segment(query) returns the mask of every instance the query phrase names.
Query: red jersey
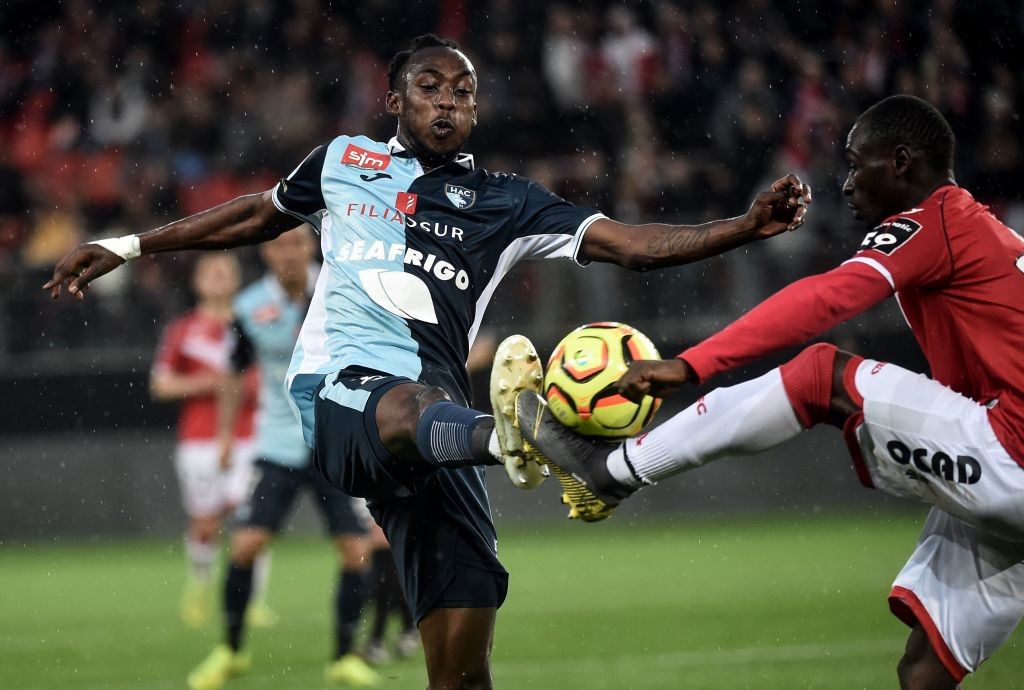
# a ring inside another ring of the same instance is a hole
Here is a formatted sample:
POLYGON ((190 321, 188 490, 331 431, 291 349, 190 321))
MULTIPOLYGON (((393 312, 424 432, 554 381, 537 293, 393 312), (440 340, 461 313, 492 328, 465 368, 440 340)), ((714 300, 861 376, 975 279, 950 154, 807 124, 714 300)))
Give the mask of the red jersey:
MULTIPOLYGON (((229 369, 229 359, 233 345, 229 326, 195 310, 171 322, 164 331, 153 367, 153 374, 164 372, 185 375, 204 373, 226 373, 229 369)), ((181 401, 178 425, 178 437, 180 441, 215 440, 218 434, 217 424, 218 404, 216 394, 186 398, 181 401)), ((246 439, 252 436, 256 402, 252 386, 246 385, 236 427, 236 438, 246 439)))
POLYGON ((929 363, 935 380, 964 395, 989 406, 989 417, 999 441, 1020 465, 1024 465, 1024 320, 1024 240, 998 220, 966 191, 951 184, 938 189, 918 206, 888 218, 866 235, 857 254, 834 271, 805 279, 780 291, 723 331, 681 355, 702 379, 752 360, 781 347, 795 345, 872 306, 893 291, 929 363))

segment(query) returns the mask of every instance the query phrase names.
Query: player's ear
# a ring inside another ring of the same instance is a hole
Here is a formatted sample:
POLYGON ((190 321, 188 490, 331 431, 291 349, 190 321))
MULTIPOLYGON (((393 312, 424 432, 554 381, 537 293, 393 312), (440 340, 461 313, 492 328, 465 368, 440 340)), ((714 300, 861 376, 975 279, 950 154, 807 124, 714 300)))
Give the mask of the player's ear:
POLYGON ((897 145, 893 153, 893 164, 894 170, 897 176, 903 175, 909 166, 913 157, 911 152, 906 145, 897 145))
POLYGON ((477 125, 477 113, 478 115, 477 105, 475 101, 473 105, 473 110, 472 125, 475 126, 477 125))
POLYGON ((388 91, 385 97, 385 109, 387 113, 396 116, 398 116, 400 112, 400 95, 395 91, 388 91))

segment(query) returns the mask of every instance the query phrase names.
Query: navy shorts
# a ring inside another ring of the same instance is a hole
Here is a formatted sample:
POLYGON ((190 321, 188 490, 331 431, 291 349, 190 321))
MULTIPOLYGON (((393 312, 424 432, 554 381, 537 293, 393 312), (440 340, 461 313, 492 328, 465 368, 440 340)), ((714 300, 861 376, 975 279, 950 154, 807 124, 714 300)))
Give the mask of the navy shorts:
POLYGON ((300 468, 286 466, 261 457, 256 462, 256 470, 259 478, 248 502, 238 509, 236 517, 240 525, 265 529, 278 534, 300 491, 305 487, 309 491, 330 535, 366 535, 369 530, 371 518, 362 500, 351 497, 329 483, 313 468, 312 463, 300 468))
POLYGON ((388 538, 407 597, 417 622, 434 608, 498 608, 507 594, 508 574, 497 558, 497 539, 491 516, 482 467, 438 468, 425 462, 415 464, 392 456, 381 443, 375 422, 376 404, 389 389, 407 382, 441 386, 456 404, 467 404, 454 383, 442 375, 426 376, 421 382, 360 368, 349 368, 327 377, 315 396, 315 466, 331 484, 352 495, 366 497, 369 510, 388 538))

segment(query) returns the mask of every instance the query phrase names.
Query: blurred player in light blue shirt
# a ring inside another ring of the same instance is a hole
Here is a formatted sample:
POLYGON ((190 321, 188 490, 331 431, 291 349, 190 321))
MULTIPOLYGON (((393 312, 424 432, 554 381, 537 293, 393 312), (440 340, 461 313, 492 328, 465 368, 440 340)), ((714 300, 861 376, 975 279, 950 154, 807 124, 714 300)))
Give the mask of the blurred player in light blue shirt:
MULTIPOLYGON (((308 291, 296 300, 291 299, 273 271, 243 290, 234 301, 236 344, 232 360, 234 371, 242 371, 254 360, 262 373, 256 422, 257 454, 278 464, 294 468, 305 468, 310 460, 310 450, 290 406, 284 382, 298 330, 305 315, 308 299, 319 272, 319 265, 306 263, 301 269, 307 277, 308 291)), ((294 240, 289 232, 289 242, 312 246, 312 239, 294 240)), ((302 254, 309 253, 299 246, 287 250, 302 254)), ((283 254, 268 244, 269 253, 275 256, 283 254)), ((296 229, 293 234, 309 234, 305 229, 296 229)))

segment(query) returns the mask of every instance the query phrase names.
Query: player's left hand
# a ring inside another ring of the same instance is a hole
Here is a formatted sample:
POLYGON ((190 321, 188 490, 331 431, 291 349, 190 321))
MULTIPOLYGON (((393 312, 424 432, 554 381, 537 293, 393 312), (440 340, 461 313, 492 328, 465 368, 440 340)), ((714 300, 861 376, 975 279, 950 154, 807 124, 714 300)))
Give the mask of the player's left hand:
POLYGON ((638 403, 647 395, 659 398, 672 394, 688 381, 692 381, 695 377, 688 363, 678 357, 666 360, 638 360, 630 363, 627 371, 616 384, 619 393, 628 399, 638 403))
POLYGON ((796 230, 803 224, 807 209, 812 200, 811 190, 793 173, 777 180, 771 185, 770 190, 759 193, 746 214, 746 219, 751 223, 758 238, 768 238, 786 231, 796 230))

